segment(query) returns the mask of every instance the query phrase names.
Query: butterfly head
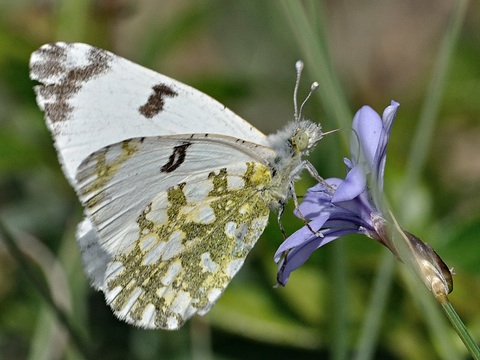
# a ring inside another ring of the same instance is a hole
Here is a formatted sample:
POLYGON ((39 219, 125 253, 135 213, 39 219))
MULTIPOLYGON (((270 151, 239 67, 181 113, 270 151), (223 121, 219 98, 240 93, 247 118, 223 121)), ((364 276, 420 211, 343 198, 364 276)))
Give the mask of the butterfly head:
POLYGON ((302 120, 300 121, 294 121, 295 129, 290 139, 291 145, 295 152, 307 155, 308 153, 323 136, 323 133, 320 124, 317 124, 308 120, 302 120))
POLYGON ((289 159, 293 157, 300 157, 308 154, 318 141, 323 137, 323 133, 321 129, 321 125, 302 118, 302 114, 304 106, 313 93, 319 86, 316 81, 312 84, 308 95, 298 108, 297 96, 301 77, 304 65, 302 61, 296 61, 296 79, 293 96, 294 108, 294 121, 286 125, 286 127, 276 133, 269 136, 270 144, 273 149, 280 155, 279 158, 289 159))

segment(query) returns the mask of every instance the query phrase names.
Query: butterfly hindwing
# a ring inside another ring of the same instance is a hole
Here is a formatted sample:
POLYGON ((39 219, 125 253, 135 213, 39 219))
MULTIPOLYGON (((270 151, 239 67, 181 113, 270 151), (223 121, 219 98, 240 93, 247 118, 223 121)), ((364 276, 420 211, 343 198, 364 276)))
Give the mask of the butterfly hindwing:
POLYGON ((79 196, 99 236, 101 248, 110 256, 105 272, 102 288, 107 300, 119 317, 141 327, 177 329, 187 319, 196 313, 204 314, 210 309, 243 263, 248 253, 266 226, 269 211, 271 176, 270 169, 257 159, 272 155, 270 149, 224 136, 196 135, 187 137, 177 136, 133 139, 109 146, 89 156, 81 165, 77 177, 79 196), (140 191, 134 185, 141 181, 144 186, 140 191))

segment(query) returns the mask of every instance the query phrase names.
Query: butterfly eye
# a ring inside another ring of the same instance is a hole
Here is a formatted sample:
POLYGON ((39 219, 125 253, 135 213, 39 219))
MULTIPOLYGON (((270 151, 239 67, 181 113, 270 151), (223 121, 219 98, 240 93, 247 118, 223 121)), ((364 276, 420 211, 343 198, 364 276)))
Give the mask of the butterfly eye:
POLYGON ((292 138, 292 142, 295 147, 300 151, 301 151, 305 149, 309 146, 309 142, 310 138, 308 134, 303 130, 298 130, 294 135, 292 138))

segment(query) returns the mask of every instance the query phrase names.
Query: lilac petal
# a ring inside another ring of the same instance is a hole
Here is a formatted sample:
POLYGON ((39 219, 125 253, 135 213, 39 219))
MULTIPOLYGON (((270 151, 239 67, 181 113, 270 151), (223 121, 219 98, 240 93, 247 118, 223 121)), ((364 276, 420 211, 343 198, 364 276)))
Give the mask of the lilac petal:
POLYGON ((307 195, 299 206, 294 212, 297 217, 302 218, 303 214, 303 218, 311 220, 315 218, 322 212, 327 208, 331 206, 331 200, 332 196, 324 192, 319 192, 315 194, 315 198, 312 193, 307 198, 307 195))
POLYGON ((365 191, 366 187, 366 176, 363 169, 362 165, 357 165, 349 171, 344 181, 340 183, 332 198, 332 203, 335 203, 352 200, 365 191))
MULTIPOLYGON (((337 203, 335 204, 337 209, 335 216, 331 215, 330 219, 343 219, 351 222, 358 225, 372 227, 371 224, 370 214, 376 210, 371 203, 369 198, 367 192, 365 191, 354 199, 355 200, 337 203), (342 217, 338 215, 337 214, 342 214, 342 217)), ((323 225, 326 226, 327 224, 323 225)))
POLYGON ((386 108, 385 109, 382 116, 383 126, 387 134, 387 140, 389 135, 390 134, 394 119, 395 119, 396 113, 400 104, 392 99, 391 104, 391 105, 386 108))
POLYGON ((362 154, 364 155, 369 167, 373 164, 379 141, 383 128, 382 118, 369 106, 363 106, 355 115, 352 126, 354 132, 351 137, 350 146, 352 161, 357 165, 362 159, 362 154))
POLYGON ((315 250, 324 245, 342 236, 351 233, 351 231, 335 230, 336 231, 331 231, 329 235, 326 234, 323 238, 313 236, 302 245, 292 250, 279 264, 279 268, 277 276, 277 281, 283 286, 285 285, 289 278, 291 272, 295 270, 304 264, 315 250))
POLYGON ((279 264, 279 268, 277 276, 277 281, 283 286, 286 284, 290 276, 290 273, 298 268, 303 265, 313 252, 319 247, 319 243, 326 238, 321 238, 315 237, 314 240, 308 242, 304 245, 292 256, 286 255, 289 257, 283 259, 279 264))
POLYGON ((359 221, 358 217, 354 217, 353 215, 349 215, 348 213, 344 213, 345 217, 342 218, 341 216, 333 219, 331 218, 325 223, 322 230, 322 234, 327 234, 332 231, 337 231, 341 229, 347 231, 350 233, 357 233, 360 226, 363 226, 363 222, 359 221))
MULTIPOLYGON (((307 226, 304 226, 298 230, 288 237, 280 246, 273 257, 277 263, 283 253, 285 251, 298 246, 306 242, 310 237, 317 237, 312 232, 307 226)), ((329 218, 329 214, 325 213, 310 222, 309 225, 311 229, 316 230, 320 229, 329 218)))
POLYGON ((308 198, 312 193, 314 197, 318 195, 316 193, 329 191, 332 188, 336 188, 340 183, 344 181, 343 179, 337 178, 328 178, 321 182, 320 182, 315 185, 307 190, 307 192, 304 198, 308 198))
POLYGON ((374 162, 375 166, 374 171, 374 177, 378 185, 378 189, 382 192, 383 190, 383 185, 384 171, 386 159, 386 154, 389 137, 396 114, 397 111, 400 104, 392 99, 391 105, 386 108, 383 113, 382 119, 383 125, 383 133, 379 141, 378 147, 375 156, 374 162))
POLYGON ((303 217, 310 220, 315 218, 320 212, 324 211, 331 206, 332 195, 337 187, 343 180, 335 178, 328 178, 324 182, 316 184, 316 185, 309 189, 307 191, 302 202, 299 206, 298 210, 293 211, 297 217, 300 217, 298 211, 304 216, 303 217))
POLYGON ((351 169, 358 163, 356 162, 354 163, 353 161, 347 158, 344 158, 344 163, 349 171, 351 169))

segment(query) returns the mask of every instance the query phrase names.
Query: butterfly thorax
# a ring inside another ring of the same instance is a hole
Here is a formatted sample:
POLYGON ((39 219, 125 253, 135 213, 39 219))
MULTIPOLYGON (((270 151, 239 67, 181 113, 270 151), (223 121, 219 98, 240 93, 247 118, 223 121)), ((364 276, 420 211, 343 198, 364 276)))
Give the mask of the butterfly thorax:
POLYGON ((268 165, 271 170, 272 182, 271 194, 273 198, 272 203, 273 207, 276 207, 278 203, 284 203, 291 195, 291 184, 298 178, 300 173, 305 167, 302 162, 302 156, 307 156, 323 135, 320 124, 317 124, 308 120, 302 120, 289 123, 282 129, 275 133, 268 136, 268 141, 271 148, 275 151, 276 155, 275 159, 270 159, 268 165))

